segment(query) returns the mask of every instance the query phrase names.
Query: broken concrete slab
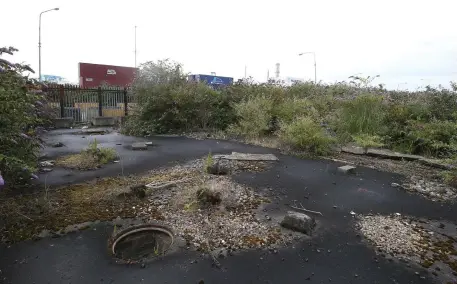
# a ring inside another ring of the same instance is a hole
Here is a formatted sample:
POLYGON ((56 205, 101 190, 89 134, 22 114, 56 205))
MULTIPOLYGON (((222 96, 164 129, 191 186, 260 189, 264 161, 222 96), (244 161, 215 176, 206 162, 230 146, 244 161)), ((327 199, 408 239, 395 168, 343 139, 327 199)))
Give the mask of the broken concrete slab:
POLYGON ((82 133, 85 134, 103 134, 108 133, 108 130, 103 128, 85 128, 87 129, 82 129, 82 133))
POLYGON ((96 117, 92 119, 92 124, 95 126, 114 126, 116 123, 116 119, 113 117, 96 117))
POLYGON ((366 154, 366 150, 362 147, 354 146, 345 146, 341 148, 341 151, 345 153, 348 153, 356 155, 362 155, 366 154))
POLYGON ((450 170, 455 169, 455 166, 449 164, 445 164, 442 162, 438 160, 433 159, 429 159, 421 157, 421 159, 419 159, 419 162, 425 165, 436 168, 446 170, 450 170))
POLYGON ((244 153, 232 152, 232 154, 228 155, 214 155, 213 158, 216 159, 239 160, 246 161, 278 161, 278 159, 275 155, 271 154, 256 154, 244 153))
POLYGON ((344 166, 338 167, 338 172, 340 172, 346 174, 354 174, 356 169, 356 167, 351 165, 346 165, 344 166))
POLYGON ((142 142, 136 142, 138 143, 133 143, 131 146, 133 151, 134 150, 147 150, 147 146, 146 143, 142 142))
POLYGON ((303 213, 288 211, 287 214, 281 222, 281 226, 285 228, 304 233, 304 234, 311 235, 314 228, 316 224, 314 218, 307 215, 303 213))
POLYGON ((57 118, 53 119, 53 123, 56 128, 71 128, 73 125, 74 121, 73 117, 65 117, 63 118, 57 118))
POLYGON ((375 157, 391 159, 396 160, 402 160, 413 161, 422 159, 423 157, 417 155, 413 155, 400 153, 385 149, 378 149, 370 148, 366 151, 366 155, 375 157))

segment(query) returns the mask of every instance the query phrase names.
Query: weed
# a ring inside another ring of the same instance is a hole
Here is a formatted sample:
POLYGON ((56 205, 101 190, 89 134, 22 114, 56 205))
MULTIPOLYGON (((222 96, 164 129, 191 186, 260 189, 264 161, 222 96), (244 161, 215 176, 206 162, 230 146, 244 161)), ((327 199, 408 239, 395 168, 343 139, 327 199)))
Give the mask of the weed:
POLYGON ((356 144, 366 149, 371 147, 376 148, 384 146, 384 143, 382 143, 382 138, 379 136, 375 135, 371 135, 363 133, 362 134, 354 135, 353 138, 356 144))
POLYGON ((381 133, 383 126, 383 120, 385 116, 384 107, 382 103, 382 97, 373 95, 363 95, 344 103, 340 111, 339 117, 339 121, 337 124, 337 128, 340 133, 348 133, 352 135, 363 133, 373 135, 381 133))
POLYGON ((214 164, 214 160, 212 155, 211 152, 209 152, 204 164, 204 171, 207 173, 209 173, 214 164))
POLYGON ((99 147, 96 138, 95 140, 90 142, 88 148, 82 151, 81 153, 62 157, 56 160, 56 165, 68 168, 74 168, 83 170, 96 168, 113 161, 117 158, 117 152, 111 148, 107 148, 99 147))

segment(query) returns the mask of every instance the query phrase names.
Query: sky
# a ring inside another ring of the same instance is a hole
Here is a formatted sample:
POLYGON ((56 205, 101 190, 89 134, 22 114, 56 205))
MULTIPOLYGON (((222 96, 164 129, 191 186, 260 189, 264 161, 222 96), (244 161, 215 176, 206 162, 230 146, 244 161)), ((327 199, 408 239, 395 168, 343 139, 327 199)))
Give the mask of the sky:
POLYGON ((246 74, 261 82, 266 81, 267 75, 274 76, 275 64, 281 63, 280 75, 314 80, 313 56, 309 54, 298 56, 300 52, 316 52, 317 80, 327 83, 346 80, 351 75, 369 76, 381 75, 374 83, 382 83, 391 89, 415 89, 428 85, 438 85, 449 86, 449 81, 457 81, 457 20, 455 16, 457 5, 454 0, 382 0, 283 0, 279 1, 235 0, 228 1, 184 0, 151 1, 135 0, 126 1, 112 0, 16 0, 2 3, 2 27, 0 31, 1 46, 15 46, 19 51, 14 57, 4 56, 8 60, 27 63, 38 72, 38 25, 40 12, 57 7, 59 11, 46 12, 42 17, 42 74, 62 76, 73 82, 78 82, 78 62, 128 66, 135 66, 135 26, 137 26, 137 63, 168 58, 183 63, 185 71, 197 74, 209 74, 215 71, 217 75, 241 78, 246 74))

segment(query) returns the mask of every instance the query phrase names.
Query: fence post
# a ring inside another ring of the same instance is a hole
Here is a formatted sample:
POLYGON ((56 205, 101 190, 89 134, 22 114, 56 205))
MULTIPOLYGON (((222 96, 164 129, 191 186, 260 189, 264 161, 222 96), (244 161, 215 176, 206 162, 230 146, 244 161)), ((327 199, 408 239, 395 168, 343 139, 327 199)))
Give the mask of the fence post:
POLYGON ((125 86, 123 92, 124 108, 124 113, 126 117, 128 114, 128 104, 127 89, 125 86))
POLYGON ((65 90, 63 85, 60 85, 59 91, 60 107, 60 116, 62 119, 65 115, 65 111, 64 113, 65 107, 65 90))
POLYGON ((102 95, 102 90, 100 86, 98 88, 98 113, 99 117, 102 117, 103 116, 103 112, 102 95))

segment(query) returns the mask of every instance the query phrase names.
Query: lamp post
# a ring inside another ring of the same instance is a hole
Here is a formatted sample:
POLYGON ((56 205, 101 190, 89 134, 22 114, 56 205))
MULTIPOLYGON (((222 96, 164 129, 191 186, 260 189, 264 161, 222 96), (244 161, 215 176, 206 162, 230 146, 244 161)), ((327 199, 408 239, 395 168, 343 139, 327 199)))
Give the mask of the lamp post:
POLYGON ((41 12, 39 16, 39 41, 38 45, 39 49, 39 81, 41 81, 41 18, 42 14, 47 12, 54 11, 54 10, 57 11, 60 9, 58 8, 54 8, 52 9, 51 9, 41 12))
POLYGON ((313 54, 314 62, 314 70, 315 84, 317 84, 317 73, 316 58, 315 52, 303 52, 297 55, 301 56, 307 54, 313 54))

